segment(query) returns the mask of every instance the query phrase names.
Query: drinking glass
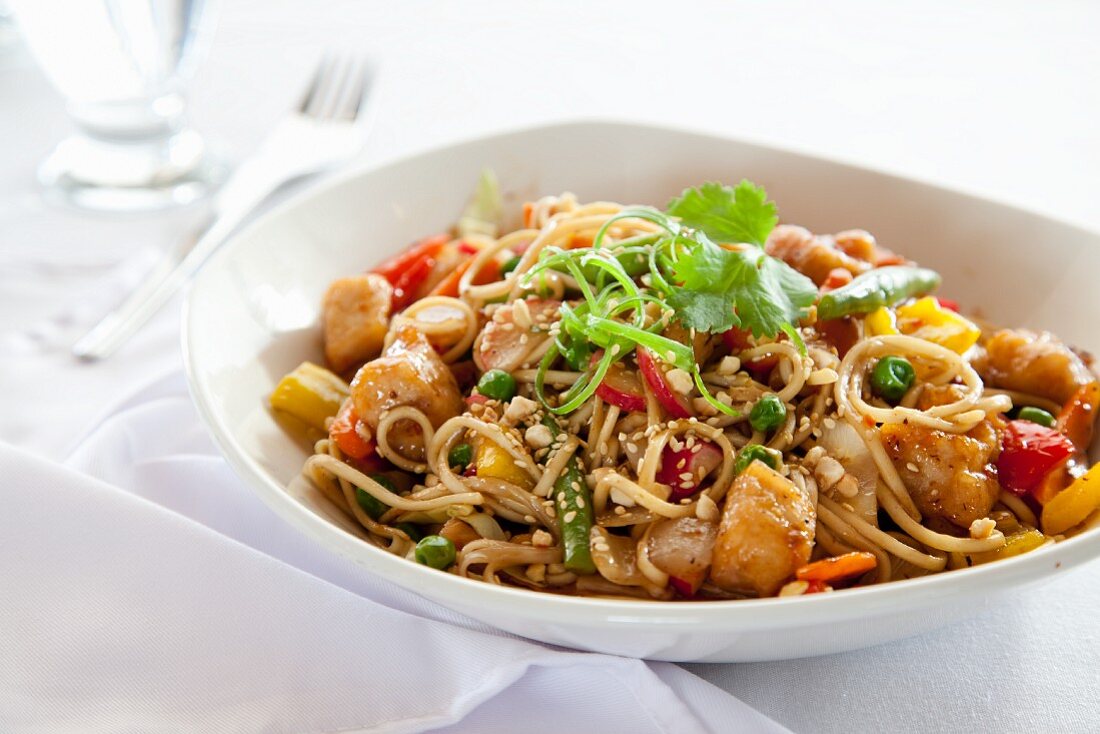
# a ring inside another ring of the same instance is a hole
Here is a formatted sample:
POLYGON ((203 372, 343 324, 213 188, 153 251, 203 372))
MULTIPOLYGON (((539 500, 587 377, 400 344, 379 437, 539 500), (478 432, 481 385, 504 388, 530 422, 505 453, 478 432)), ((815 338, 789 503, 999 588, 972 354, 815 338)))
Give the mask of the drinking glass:
POLYGON ((140 211, 190 203, 204 196, 224 178, 225 169, 200 136, 186 125, 183 85, 202 52, 212 14, 205 0, 9 0, 25 42, 54 86, 67 98, 68 111, 78 131, 60 144, 39 168, 39 177, 51 197, 84 208, 108 211, 140 211))

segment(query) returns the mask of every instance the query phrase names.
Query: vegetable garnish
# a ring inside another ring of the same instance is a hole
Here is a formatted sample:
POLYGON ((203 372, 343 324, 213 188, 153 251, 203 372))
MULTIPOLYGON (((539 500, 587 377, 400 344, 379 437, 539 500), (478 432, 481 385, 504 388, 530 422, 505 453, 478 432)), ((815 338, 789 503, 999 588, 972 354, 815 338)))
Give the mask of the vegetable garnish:
POLYGON ((703 232, 708 237, 718 242, 747 243, 763 247, 767 238, 778 222, 777 209, 774 202, 768 201, 765 190, 744 179, 735 189, 712 182, 704 183, 701 187, 685 189, 681 196, 672 200, 667 207, 667 212, 680 220, 683 225, 703 232))
POLYGON ((811 280, 782 261, 766 254, 763 247, 777 220, 775 203, 768 201, 765 190, 745 180, 735 188, 713 183, 688 189, 670 202, 666 212, 642 206, 624 209, 605 223, 588 248, 571 249, 545 248, 536 266, 524 274, 522 285, 529 287, 536 277, 552 270, 572 277, 584 300, 579 305, 562 304, 560 329, 540 365, 535 391, 548 409, 559 415, 573 411, 587 400, 603 380, 611 364, 643 346, 661 360, 689 373, 701 395, 716 411, 737 417, 737 411, 716 399, 704 385, 693 349, 661 334, 674 320, 697 333, 722 333, 736 327, 758 338, 774 338, 783 333, 803 352, 805 347, 795 326, 806 317, 819 292, 811 280), (546 405, 543 384, 545 373, 560 355, 575 369, 590 369, 590 379, 578 382, 561 397, 559 406, 546 405), (605 245, 610 227, 624 219, 642 219, 657 225, 663 232, 605 245), (597 349, 604 349, 603 357, 589 365, 589 357, 597 349))
POLYGON ((825 320, 839 318, 846 315, 870 313, 882 307, 894 305, 908 298, 932 292, 939 286, 941 279, 938 273, 929 269, 910 266, 887 266, 871 270, 858 276, 849 283, 823 295, 817 307, 818 319, 825 320))

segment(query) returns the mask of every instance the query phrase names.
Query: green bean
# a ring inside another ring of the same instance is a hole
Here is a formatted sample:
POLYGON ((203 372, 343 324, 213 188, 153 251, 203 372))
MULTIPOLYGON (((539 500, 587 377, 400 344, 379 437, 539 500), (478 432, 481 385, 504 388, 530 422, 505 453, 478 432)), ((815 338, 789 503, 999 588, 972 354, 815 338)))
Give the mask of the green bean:
MULTIPOLYGON (((563 563, 566 569, 575 573, 589 575, 596 571, 589 547, 590 534, 594 521, 591 496, 578 457, 573 454, 567 463, 565 469, 555 482, 554 491, 555 508, 563 550, 563 563)), ((553 418, 548 415, 542 421, 556 436, 562 434, 562 429, 553 418)))
POLYGON ((941 281, 939 274, 929 269, 909 266, 888 266, 874 269, 858 276, 846 285, 824 294, 817 305, 818 320, 828 320, 854 314, 869 313, 881 307, 893 305, 907 298, 926 294, 936 289, 941 281))
MULTIPOLYGON (((356 487, 355 492, 357 501, 360 506, 371 518, 376 520, 388 510, 389 506, 376 498, 362 488, 356 487)), ((396 487, 390 479, 383 474, 376 473, 368 475, 372 480, 381 485, 392 492, 397 492, 396 487)))

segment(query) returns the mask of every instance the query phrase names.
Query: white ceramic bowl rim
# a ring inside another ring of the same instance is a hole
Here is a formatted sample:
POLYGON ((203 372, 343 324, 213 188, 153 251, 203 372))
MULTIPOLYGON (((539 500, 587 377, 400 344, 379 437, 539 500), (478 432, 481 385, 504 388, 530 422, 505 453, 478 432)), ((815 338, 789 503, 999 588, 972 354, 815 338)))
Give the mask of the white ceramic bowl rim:
MULTIPOLYGON (((812 618, 818 621, 850 617, 853 607, 869 612, 933 596, 947 596, 957 586, 1003 588, 1005 584, 1033 579, 1037 568, 1050 564, 1049 573, 1100 556, 1100 530, 1094 530, 1033 552, 984 565, 895 582, 798 597, 713 601, 685 601, 665 602, 568 596, 492 584, 437 571, 390 554, 347 532, 299 504, 245 451, 213 409, 209 386, 200 379, 196 357, 190 345, 200 325, 191 318, 190 292, 184 304, 182 346, 189 386, 199 410, 224 454, 240 475, 249 478, 264 500, 287 521, 302 528, 316 540, 349 556, 368 553, 371 568, 384 577, 408 588, 421 584, 445 585, 450 595, 473 604, 488 604, 497 598, 510 608, 549 618, 556 612, 572 622, 590 617, 593 626, 626 621, 663 625, 704 624, 710 629, 750 629, 812 618), (1059 556, 1057 563, 1051 557, 1057 548, 1059 556)), ((457 141, 382 163, 351 170, 288 200, 234 237, 235 243, 268 220, 343 185, 346 181, 402 165, 408 161, 436 155, 439 151, 486 139, 549 129, 565 130, 574 126, 627 126, 663 132, 675 132, 722 141, 729 140, 706 132, 609 120, 586 119, 517 129, 457 141)), ((894 178, 894 174, 834 160, 814 154, 813 158, 894 178)), ((215 257, 223 257, 234 245, 230 241, 215 257)), ((778 150, 771 145, 752 143, 760 148, 778 150)), ((967 192, 957 191, 959 197, 972 197, 967 192)))

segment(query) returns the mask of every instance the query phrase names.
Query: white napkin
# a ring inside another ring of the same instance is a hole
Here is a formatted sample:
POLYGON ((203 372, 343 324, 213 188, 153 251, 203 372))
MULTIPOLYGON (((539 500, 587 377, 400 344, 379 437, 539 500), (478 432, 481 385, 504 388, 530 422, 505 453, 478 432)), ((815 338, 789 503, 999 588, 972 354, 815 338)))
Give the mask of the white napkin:
POLYGON ((0 732, 159 732, 164 731, 247 732, 460 731, 495 732, 623 731, 627 732, 786 731, 731 696, 674 665, 559 650, 495 632, 379 580, 318 547, 278 519, 231 473, 206 436, 176 375, 129 399, 82 444, 67 469, 0 444, 0 668, 0 732))

